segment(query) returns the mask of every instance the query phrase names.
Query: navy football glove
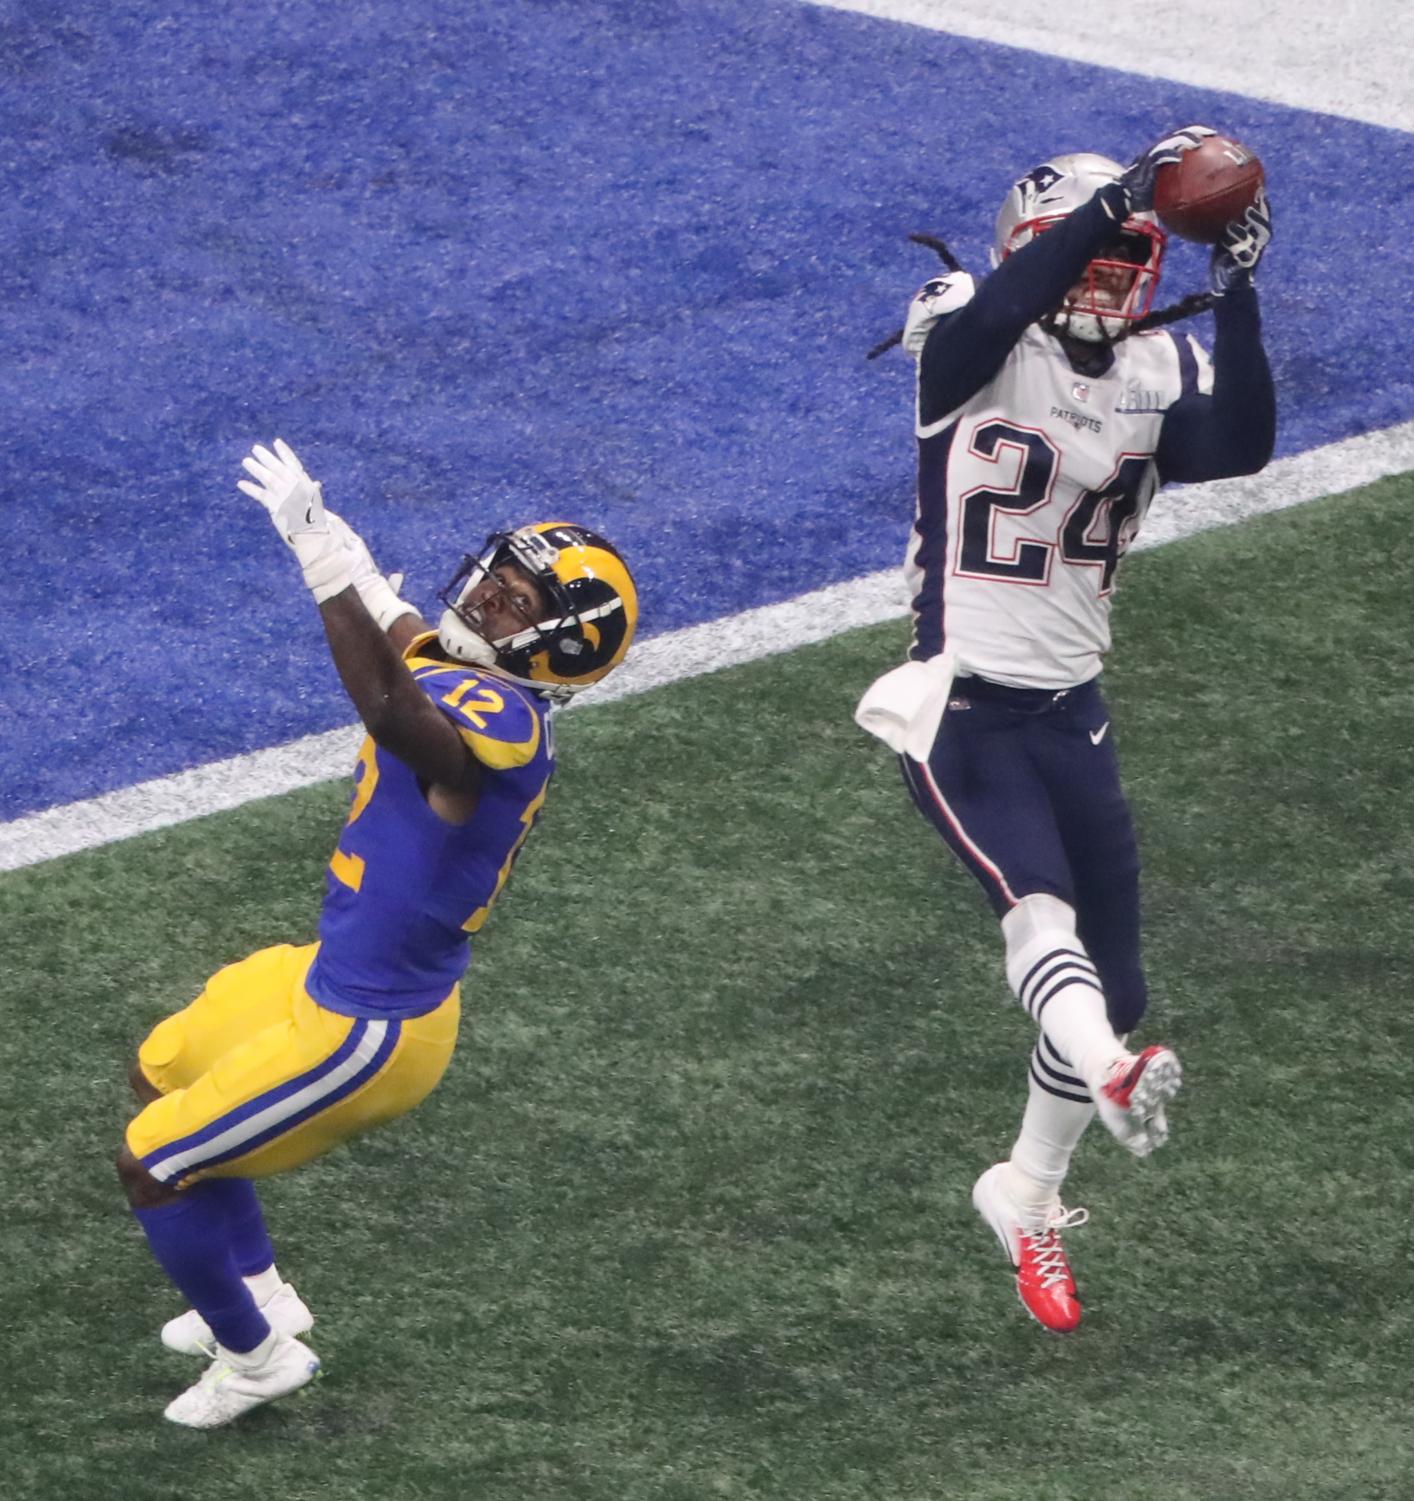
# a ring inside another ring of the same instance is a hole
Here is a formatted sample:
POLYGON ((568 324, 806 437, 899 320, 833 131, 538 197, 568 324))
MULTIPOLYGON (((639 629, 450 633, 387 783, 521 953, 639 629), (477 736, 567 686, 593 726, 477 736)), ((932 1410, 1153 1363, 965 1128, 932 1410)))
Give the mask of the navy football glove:
POLYGON ((1149 212, 1153 208, 1156 174, 1160 166, 1176 162, 1184 152, 1196 148, 1206 138, 1216 133, 1212 128, 1201 125, 1192 125, 1175 131, 1155 143, 1128 165, 1120 179, 1128 197, 1129 213, 1149 212))
POLYGON ((1213 292, 1219 296, 1236 286, 1250 285, 1256 269, 1272 236, 1272 216, 1264 190, 1259 190, 1256 199, 1241 218, 1230 223, 1214 249, 1210 265, 1210 284, 1213 292))

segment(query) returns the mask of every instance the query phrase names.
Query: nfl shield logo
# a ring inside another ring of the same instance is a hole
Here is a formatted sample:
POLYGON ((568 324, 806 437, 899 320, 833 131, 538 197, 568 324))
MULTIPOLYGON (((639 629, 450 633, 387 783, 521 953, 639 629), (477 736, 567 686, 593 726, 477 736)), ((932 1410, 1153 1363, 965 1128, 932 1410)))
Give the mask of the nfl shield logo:
POLYGON ((1072 396, 1074 400, 1083 402, 1088 400, 1090 393, 1090 387, 1087 383, 1081 382, 1075 382, 1072 387, 1072 396))

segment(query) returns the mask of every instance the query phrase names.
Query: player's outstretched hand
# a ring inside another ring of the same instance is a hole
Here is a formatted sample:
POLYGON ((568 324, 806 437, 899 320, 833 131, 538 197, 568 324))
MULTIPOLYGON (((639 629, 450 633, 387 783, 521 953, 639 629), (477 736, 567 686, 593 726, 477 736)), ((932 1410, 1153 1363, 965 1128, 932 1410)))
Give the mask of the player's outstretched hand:
POLYGON ((1272 215, 1264 190, 1260 190, 1255 200, 1242 217, 1229 224, 1214 249, 1210 265, 1210 282, 1213 292, 1220 296, 1236 286, 1250 284, 1256 269, 1272 237, 1272 215))
POLYGON ((322 492, 318 483, 310 479, 302 464, 289 445, 277 437, 274 441, 274 452, 257 442, 241 465, 251 478, 237 481, 239 489, 263 505, 287 542, 296 530, 320 529, 323 522, 322 492))
POLYGON ((251 478, 238 480, 237 487, 264 507, 281 536, 293 550, 301 566, 306 583, 318 604, 349 587, 352 580, 353 557, 343 538, 332 529, 324 509, 320 485, 308 476, 297 456, 281 438, 274 439, 274 452, 257 443, 241 465, 251 478))
POLYGON ((1213 128, 1202 125, 1191 125, 1172 132, 1149 147, 1128 165, 1120 180, 1127 193, 1130 213, 1147 212, 1153 208, 1156 175, 1159 167, 1177 161, 1184 152, 1196 148, 1206 138, 1216 134, 1213 128))

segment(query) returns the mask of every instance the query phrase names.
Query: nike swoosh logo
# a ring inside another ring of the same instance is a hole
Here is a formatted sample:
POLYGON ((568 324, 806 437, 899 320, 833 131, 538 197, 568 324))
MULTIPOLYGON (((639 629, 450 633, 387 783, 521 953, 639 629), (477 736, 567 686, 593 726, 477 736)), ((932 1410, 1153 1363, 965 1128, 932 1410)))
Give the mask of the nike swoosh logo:
POLYGON ((1089 737, 1093 745, 1098 746, 1105 737, 1110 727, 1110 722, 1107 721, 1098 731, 1093 731, 1089 732, 1089 737))

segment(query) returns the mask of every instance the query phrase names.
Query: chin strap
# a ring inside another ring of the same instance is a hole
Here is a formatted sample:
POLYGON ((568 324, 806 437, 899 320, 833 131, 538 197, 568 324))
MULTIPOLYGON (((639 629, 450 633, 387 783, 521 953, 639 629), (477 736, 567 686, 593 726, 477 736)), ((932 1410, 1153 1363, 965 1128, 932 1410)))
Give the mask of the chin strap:
POLYGON ((1122 337, 1129 337, 1153 328, 1160 327, 1209 310, 1217 300, 1217 295, 1208 291, 1188 295, 1168 307, 1152 312, 1126 329, 1122 337))

